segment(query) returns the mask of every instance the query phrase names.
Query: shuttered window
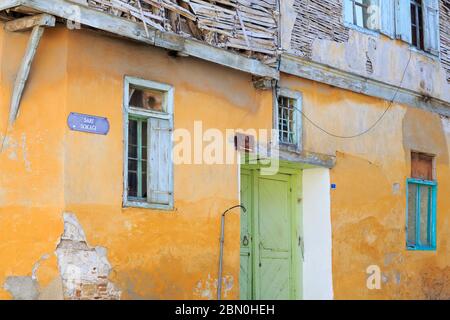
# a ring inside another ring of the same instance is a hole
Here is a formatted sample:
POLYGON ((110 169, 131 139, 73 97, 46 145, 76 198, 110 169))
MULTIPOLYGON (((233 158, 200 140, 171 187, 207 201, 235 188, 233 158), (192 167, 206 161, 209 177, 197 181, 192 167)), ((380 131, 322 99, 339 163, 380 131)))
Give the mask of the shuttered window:
POLYGON ((124 205, 148 208, 163 209, 173 209, 173 175, 172 148, 173 114, 173 90, 171 86, 143 80, 127 77, 125 81, 124 104, 125 132, 126 138, 125 143, 124 184, 124 205))
POLYGON ((346 22, 353 25, 363 28, 374 30, 380 30, 380 14, 379 10, 380 6, 380 0, 344 0, 344 17, 346 22))
POLYGON ((439 55, 439 0, 395 0, 395 15, 396 37, 406 42, 411 44, 421 50, 423 50, 435 55, 439 55))
POLYGON ((423 0, 423 9, 424 31, 424 49, 429 52, 435 55, 439 55, 439 45, 440 41, 439 36, 439 0, 423 0))
POLYGON ((396 38, 413 45, 419 49, 435 55, 439 54, 440 41, 439 32, 439 0, 344 0, 344 20, 347 26, 378 31, 392 38, 396 38))
POLYGON ((394 0, 380 0, 381 29, 380 32, 392 38, 395 38, 395 7, 394 0))
POLYGON ((436 208, 437 184, 433 177, 433 157, 422 153, 413 152, 411 155, 411 178, 407 180, 407 220, 406 236, 407 248, 413 250, 436 250, 436 208))

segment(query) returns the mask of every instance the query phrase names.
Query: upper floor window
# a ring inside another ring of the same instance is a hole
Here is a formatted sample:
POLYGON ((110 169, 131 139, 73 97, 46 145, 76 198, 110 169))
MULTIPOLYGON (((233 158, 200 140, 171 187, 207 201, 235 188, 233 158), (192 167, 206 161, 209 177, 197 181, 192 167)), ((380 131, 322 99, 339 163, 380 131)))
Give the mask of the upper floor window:
POLYGON ((350 24, 361 28, 373 30, 380 30, 379 0, 344 0, 344 11, 345 21, 350 24))
POLYGON ((439 0, 344 0, 344 18, 346 25, 351 26, 378 31, 390 37, 402 40, 421 50, 428 52, 435 55, 439 55, 439 0))
POLYGON ((378 17, 377 14, 378 14, 377 10, 379 7, 379 0, 345 0, 345 9, 346 21, 356 26, 363 28, 375 30, 379 29, 378 17))
POLYGON ((437 183, 435 179, 434 166, 434 156, 416 152, 411 152, 411 177, 407 181, 407 216, 406 220, 407 248, 413 250, 436 250, 436 209, 437 183))
POLYGON ((412 45, 420 49, 424 49, 424 36, 423 23, 422 4, 422 0, 411 0, 411 27, 412 41, 412 45))
POLYGON ((293 148, 295 152, 301 149, 302 140, 301 109, 302 96, 297 92, 282 88, 279 92, 277 102, 275 118, 275 124, 279 134, 279 143, 283 146, 293 148))
POLYGON ((408 1, 396 1, 395 29, 397 38, 409 43, 421 50, 426 51, 437 56, 439 52, 439 0, 410 0, 408 1))
POLYGON ((171 86, 134 78, 126 77, 125 82, 124 106, 125 116, 125 133, 124 192, 124 205, 160 209, 171 209, 173 205, 173 168, 171 155, 172 149, 173 114, 173 90, 171 86))

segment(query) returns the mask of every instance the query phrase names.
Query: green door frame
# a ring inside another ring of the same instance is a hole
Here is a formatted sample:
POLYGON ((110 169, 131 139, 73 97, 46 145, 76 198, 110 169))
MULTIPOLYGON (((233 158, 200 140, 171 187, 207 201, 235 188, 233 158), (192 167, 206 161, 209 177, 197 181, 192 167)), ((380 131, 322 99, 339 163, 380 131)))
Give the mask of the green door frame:
MULTIPOLYGON (((291 286, 290 299, 302 299, 302 269, 300 241, 302 237, 301 202, 301 177, 302 173, 301 168, 290 163, 280 163, 280 168, 278 172, 279 176, 266 176, 275 179, 280 179, 288 182, 290 190, 290 202, 289 206, 291 241, 291 249, 290 280, 291 286), (287 175, 287 179, 280 175, 287 175)), ((258 244, 260 243, 259 235, 255 230, 255 226, 258 226, 258 216, 256 213, 258 209, 258 200, 255 196, 258 192, 258 179, 261 167, 255 164, 243 164, 241 167, 241 178, 243 173, 250 175, 252 184, 251 199, 251 206, 247 212, 247 220, 250 236, 250 252, 252 261, 251 266, 251 287, 252 291, 251 296, 252 299, 259 299, 259 284, 256 280, 259 275, 259 248, 258 244)))

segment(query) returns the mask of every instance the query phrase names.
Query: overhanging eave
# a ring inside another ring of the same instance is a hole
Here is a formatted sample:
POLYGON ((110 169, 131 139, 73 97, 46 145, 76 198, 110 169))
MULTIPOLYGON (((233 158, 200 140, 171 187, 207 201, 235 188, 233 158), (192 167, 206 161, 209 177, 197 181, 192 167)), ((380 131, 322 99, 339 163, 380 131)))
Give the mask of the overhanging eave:
POLYGON ((218 48, 197 40, 183 37, 177 34, 149 29, 147 33, 144 26, 138 23, 104 13, 82 5, 65 0, 4 0, 0 6, 0 10, 21 6, 40 12, 49 14, 64 19, 71 20, 78 19, 80 24, 130 39, 159 47, 211 62, 260 77, 265 77, 273 79, 279 79, 279 73, 275 68, 271 67, 256 59, 248 58, 236 53, 224 49, 218 48), (78 10, 77 16, 73 13, 78 10))

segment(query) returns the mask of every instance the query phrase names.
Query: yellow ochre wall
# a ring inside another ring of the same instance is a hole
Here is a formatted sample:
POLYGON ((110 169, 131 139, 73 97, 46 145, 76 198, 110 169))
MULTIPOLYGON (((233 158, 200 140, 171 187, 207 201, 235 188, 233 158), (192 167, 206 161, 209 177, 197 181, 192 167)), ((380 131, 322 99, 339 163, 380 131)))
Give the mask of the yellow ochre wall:
MULTIPOLYGON (((60 277, 55 252, 64 230, 63 213, 73 213, 80 222, 90 247, 104 246, 112 270, 109 277, 121 294, 121 299, 215 299, 219 248, 220 213, 239 201, 237 165, 183 165, 175 167, 175 210, 171 212, 122 208, 123 171, 123 117, 122 112, 123 78, 127 75, 169 84, 175 87, 175 128, 187 128, 192 131, 194 120, 202 120, 204 128, 270 128, 272 124, 272 92, 254 90, 250 75, 191 58, 172 58, 166 51, 89 31, 70 31, 64 28, 47 29, 38 50, 24 94, 17 120, 11 130, 6 130, 10 98, 15 76, 30 33, 7 33, 0 24, 0 133, 3 143, 0 161, 0 299, 14 298, 3 286, 8 277, 35 275, 39 288, 39 298, 59 298, 60 277), (66 122, 70 111, 103 116, 110 120, 111 129, 107 137, 69 131, 66 122)), ((338 186, 331 193, 331 216, 333 240, 333 286, 335 298, 430 298, 449 297, 450 234, 450 172, 449 167, 450 131, 443 128, 443 120, 436 114, 395 104, 376 128, 368 134, 356 139, 331 139, 304 120, 304 150, 337 156, 337 165, 331 171, 331 181, 338 186), (437 252, 405 251, 405 182, 410 170, 410 149, 437 154, 438 201, 437 252), (366 267, 377 264, 383 273, 382 290, 368 290, 366 286, 366 267)), ((302 92, 305 113, 323 127, 335 133, 349 135, 365 129, 377 119, 387 106, 388 102, 290 76, 283 75, 280 85, 302 92)), ((224 298, 239 298, 239 213, 227 215, 224 275, 225 279, 224 298)))
MULTIPOLYGON (((122 207, 123 175, 123 119, 122 108, 124 75, 132 76, 172 85, 175 89, 174 114, 175 128, 186 128, 192 131, 194 120, 203 120, 203 128, 271 128, 272 93, 253 89, 250 75, 191 58, 172 58, 166 51, 87 31, 70 31, 64 28, 46 29, 34 61, 17 120, 7 136, 7 144, 0 157, 0 285, 10 276, 31 276, 34 267, 41 298, 58 296, 59 274, 55 251, 64 229, 63 212, 75 214, 85 233, 88 245, 105 247, 112 270, 109 277, 121 294, 121 299, 215 299, 218 270, 220 219, 222 211, 239 202, 238 165, 175 165, 175 210, 170 212, 122 207), (110 134, 103 136, 71 131, 67 128, 67 117, 70 111, 107 117, 111 125, 110 134)), ((5 131, 12 85, 30 33, 7 34, 0 25, 0 55, 2 59, 0 125, 1 132, 5 131)), ((224 264, 224 298, 239 298, 239 210, 227 216, 224 264)), ((0 288, 0 299, 13 298, 7 290, 0 288)))
MULTIPOLYGON (((304 119, 304 150, 337 155, 336 166, 330 171, 331 183, 335 183, 337 188, 331 191, 332 254, 332 267, 334 298, 339 299, 427 299, 450 298, 450 162, 449 158, 450 142, 450 121, 435 114, 418 109, 394 104, 376 128, 364 136, 352 139, 333 138, 320 131, 304 119), (438 186, 437 203, 437 251, 406 251, 405 246, 406 192, 405 183, 410 174, 410 150, 436 154, 436 170, 438 186), (366 285, 366 268, 372 265, 380 266, 382 274, 381 290, 369 290, 366 285), (399 189, 393 185, 399 183, 399 189)), ((374 123, 388 106, 388 102, 291 76, 283 76, 280 85, 303 93, 303 106, 306 116, 323 128, 335 134, 346 136, 361 132, 374 123)))

